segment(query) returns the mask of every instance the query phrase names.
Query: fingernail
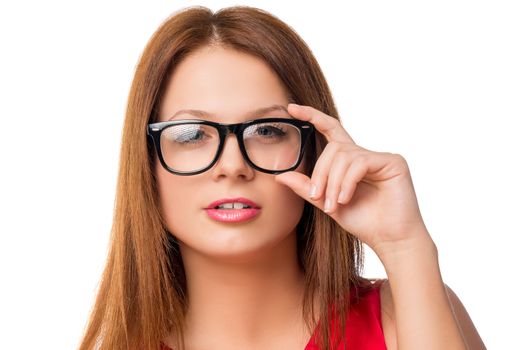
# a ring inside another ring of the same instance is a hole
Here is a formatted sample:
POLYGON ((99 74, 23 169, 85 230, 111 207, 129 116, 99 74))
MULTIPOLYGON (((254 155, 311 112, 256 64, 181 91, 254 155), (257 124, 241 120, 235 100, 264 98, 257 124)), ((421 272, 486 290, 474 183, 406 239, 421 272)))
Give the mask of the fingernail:
POLYGON ((317 188, 315 184, 312 184, 310 188, 309 195, 310 198, 313 198, 316 194, 316 192, 317 188))
POLYGON ((340 203, 342 203, 343 200, 345 195, 344 191, 341 191, 338 198, 337 202, 340 203))
POLYGON ((327 199, 325 203, 324 213, 325 211, 326 213, 330 211, 332 206, 331 201, 330 199, 327 199))

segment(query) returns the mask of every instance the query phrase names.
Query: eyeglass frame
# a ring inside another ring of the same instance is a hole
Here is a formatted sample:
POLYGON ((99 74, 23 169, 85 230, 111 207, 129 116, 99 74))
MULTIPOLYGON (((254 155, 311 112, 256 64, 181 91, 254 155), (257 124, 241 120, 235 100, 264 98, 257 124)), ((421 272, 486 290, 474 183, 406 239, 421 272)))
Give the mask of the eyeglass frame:
POLYGON ((308 141, 314 142, 315 134, 315 129, 313 124, 309 122, 295 119, 272 117, 250 120, 240 123, 225 124, 201 119, 191 119, 173 120, 150 123, 147 126, 146 132, 148 139, 152 141, 161 164, 165 170, 175 175, 188 176, 200 174, 212 168, 221 156, 225 143, 226 137, 231 133, 235 133, 241 153, 245 161, 254 169, 269 174, 278 174, 289 171, 295 170, 301 163, 308 141), (169 167, 164 160, 162 153, 160 144, 162 131, 171 126, 185 124, 200 124, 213 127, 218 130, 219 138, 219 145, 215 156, 208 166, 202 169, 190 172, 183 172, 177 171, 169 167), (256 166, 249 158, 243 140, 243 131, 250 126, 269 122, 283 122, 297 127, 300 132, 301 141, 299 155, 295 164, 290 168, 283 170, 269 170, 256 166))

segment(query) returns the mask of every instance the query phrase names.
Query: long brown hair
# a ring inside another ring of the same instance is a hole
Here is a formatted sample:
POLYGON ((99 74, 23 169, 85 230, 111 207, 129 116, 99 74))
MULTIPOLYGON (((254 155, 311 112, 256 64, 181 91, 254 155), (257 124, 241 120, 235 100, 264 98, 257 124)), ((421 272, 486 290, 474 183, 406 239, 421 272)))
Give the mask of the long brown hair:
MULTIPOLYGON (((193 50, 208 45, 218 45, 254 55, 266 61, 286 86, 291 102, 312 106, 339 120, 331 93, 325 78, 310 49, 295 31, 278 18, 258 8, 239 6, 224 8, 214 13, 206 7, 194 6, 175 12, 164 21, 150 39, 138 63, 128 98, 123 130, 113 223, 107 260, 80 349, 158 349, 162 339, 173 332, 177 335, 177 349, 184 349, 183 332, 187 299, 184 269, 176 241, 166 229, 160 212, 157 189, 153 171, 153 152, 146 136, 146 125, 157 120, 159 102, 165 89, 166 79, 181 60, 193 50)), ((324 350, 330 348, 328 339, 332 336, 328 320, 338 318, 338 334, 342 336, 348 310, 354 299, 347 296, 354 286, 369 288, 370 282, 361 276, 363 265, 363 249, 360 241, 344 230, 325 213, 306 202, 302 217, 297 227, 297 244, 300 264, 306 277, 306 290, 303 301, 304 318, 311 332, 318 326, 320 337, 316 340, 324 350), (315 316, 313 304, 317 296, 320 303, 320 314, 315 316)), ((305 157, 307 175, 311 176, 315 162, 327 143, 325 137, 317 131, 314 143, 310 144, 305 157)))

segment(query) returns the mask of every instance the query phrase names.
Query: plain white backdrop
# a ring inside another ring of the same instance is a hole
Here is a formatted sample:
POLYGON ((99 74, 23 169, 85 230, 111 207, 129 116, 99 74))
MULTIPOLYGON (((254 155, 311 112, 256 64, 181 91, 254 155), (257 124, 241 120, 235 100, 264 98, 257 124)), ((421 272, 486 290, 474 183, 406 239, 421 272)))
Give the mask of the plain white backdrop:
MULTIPOLYGON (((400 153, 408 160, 424 221, 437 245, 443 279, 463 301, 488 349, 511 349, 521 343, 524 285, 522 281, 524 230, 524 140, 524 7, 522 1, 386 1, 337 2, 231 1, 177 1, 3 2, 0 6, 0 81, 1 155, 0 188, 0 349, 75 349, 82 335, 106 258, 113 209, 121 134, 127 97, 137 61, 149 37, 167 16, 183 7, 199 4, 214 10, 233 5, 249 5, 268 10, 294 28, 311 47, 329 83, 343 123, 357 144, 372 150, 400 153)), ((383 267, 370 249, 366 248, 366 277, 386 277, 383 267)))

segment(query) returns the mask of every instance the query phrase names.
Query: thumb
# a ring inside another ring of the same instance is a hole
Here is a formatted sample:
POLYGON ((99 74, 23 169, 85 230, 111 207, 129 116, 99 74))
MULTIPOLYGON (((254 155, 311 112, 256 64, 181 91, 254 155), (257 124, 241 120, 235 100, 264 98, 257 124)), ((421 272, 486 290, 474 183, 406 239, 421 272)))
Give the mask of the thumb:
POLYGON ((315 200, 311 199, 309 196, 309 192, 311 184, 311 179, 307 176, 299 172, 294 171, 291 171, 275 175, 275 180, 279 183, 283 184, 289 187, 298 195, 319 208, 323 208, 324 204, 323 196, 315 200))

